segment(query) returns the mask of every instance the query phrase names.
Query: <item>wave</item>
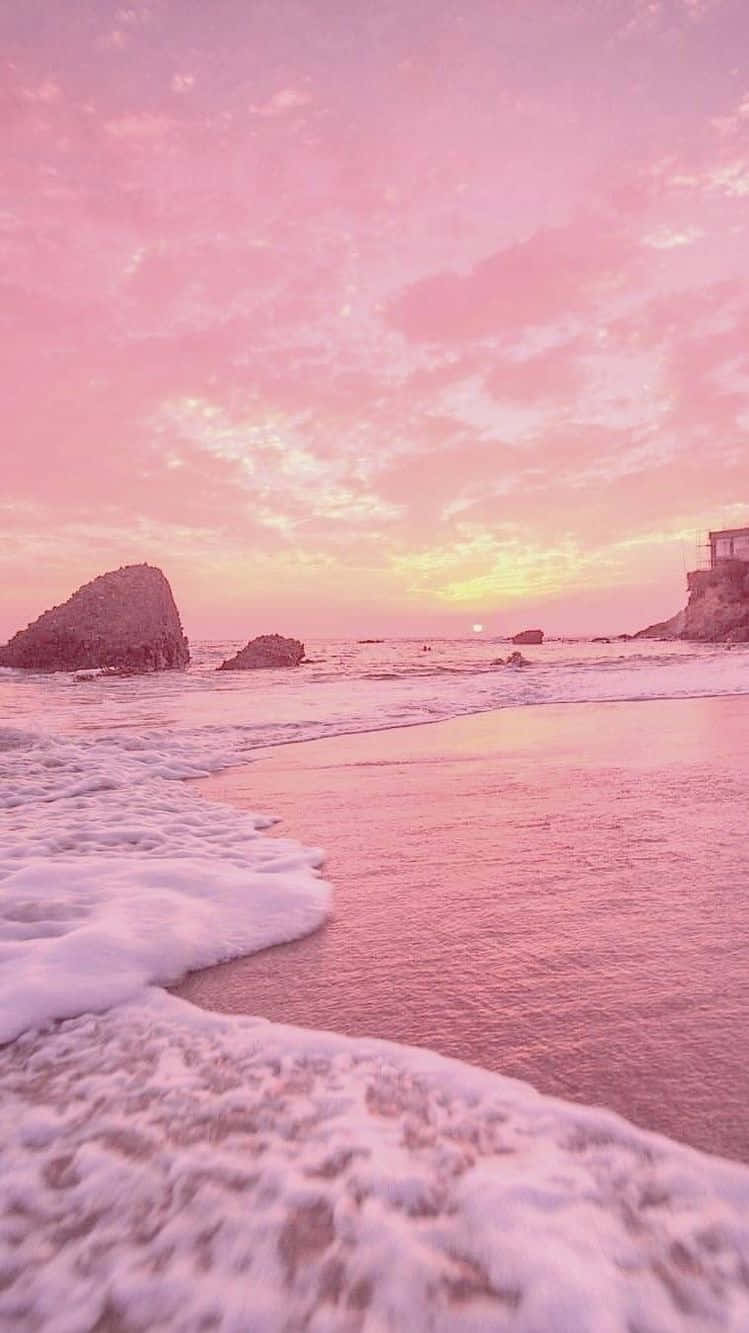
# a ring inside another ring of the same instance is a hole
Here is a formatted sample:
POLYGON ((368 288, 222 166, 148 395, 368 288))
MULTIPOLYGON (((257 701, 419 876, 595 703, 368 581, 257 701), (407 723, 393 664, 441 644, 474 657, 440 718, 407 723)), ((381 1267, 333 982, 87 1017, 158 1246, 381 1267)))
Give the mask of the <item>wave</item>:
POLYGON ((27 1029, 87 1011, 100 1011, 140 994, 148 984, 173 982, 187 971, 295 938, 318 927, 330 911, 330 889, 320 876, 323 854, 284 839, 261 837, 274 818, 201 801, 181 780, 207 775, 233 761, 231 745, 219 752, 210 738, 154 737, 59 738, 5 729, 0 738, 0 807, 5 811, 5 834, 0 860, 0 1042, 11 1040, 27 1029))

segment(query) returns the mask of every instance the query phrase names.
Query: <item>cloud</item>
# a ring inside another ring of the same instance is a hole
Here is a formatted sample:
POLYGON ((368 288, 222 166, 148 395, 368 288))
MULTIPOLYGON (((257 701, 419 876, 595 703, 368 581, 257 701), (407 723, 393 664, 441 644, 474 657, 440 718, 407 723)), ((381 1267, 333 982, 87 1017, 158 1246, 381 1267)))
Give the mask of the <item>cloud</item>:
POLYGON ((261 403, 249 406, 243 416, 232 415, 221 405, 206 399, 188 397, 163 403, 151 424, 164 443, 170 441, 177 452, 184 440, 192 450, 234 465, 237 484, 252 496, 256 507, 260 505, 265 515, 264 521, 291 536, 301 522, 308 532, 316 529, 316 520, 343 524, 347 530, 390 522, 402 516, 403 507, 383 497, 362 478, 361 471, 341 453, 330 456, 314 448, 314 440, 308 440, 303 422, 261 403))
POLYGON ((580 390, 583 374, 579 358, 584 346, 584 340, 579 337, 533 355, 507 357, 497 360, 485 378, 486 389, 497 399, 539 401, 568 399, 580 390))
POLYGON ((746 92, 740 99, 733 112, 712 118, 711 124, 718 134, 725 137, 734 135, 738 132, 742 131, 749 126, 749 92, 746 92))
POLYGON ((744 158, 723 164, 709 172, 706 181, 708 188, 718 191, 730 197, 741 198, 749 195, 749 159, 744 158))
POLYGON ((668 184, 678 190, 692 190, 721 195, 731 198, 741 198, 749 194, 749 157, 742 157, 726 159, 691 170, 680 169, 673 171, 668 180, 668 184))
POLYGON ((129 45, 129 35, 121 28, 113 28, 106 33, 101 35, 98 40, 99 47, 104 50, 123 50, 129 45))
POLYGON ((114 26, 98 38, 97 43, 100 49, 120 51, 128 48, 137 29, 147 28, 154 16, 153 7, 146 3, 140 3, 136 5, 119 7, 114 12, 114 26))
POLYGON ((259 105, 250 105, 250 111, 256 116, 272 118, 282 116, 306 106, 312 102, 311 94, 289 87, 277 91, 265 102, 259 105))
POLYGON ((673 228, 667 225, 662 225, 643 237, 643 244, 655 249, 671 249, 691 245, 704 236, 704 231, 699 226, 690 226, 680 229, 673 228))
POLYGON ((635 247, 606 217, 592 216, 558 228, 537 231, 527 239, 498 251, 475 265, 468 274, 440 273, 423 279, 403 289, 390 304, 387 314, 388 321, 411 341, 427 343, 456 343, 506 334, 580 315, 590 309, 595 295, 604 287, 620 282, 635 247))
POLYGON ((21 93, 24 100, 28 102, 47 105, 57 102, 61 95, 61 87, 57 80, 51 77, 47 77, 35 87, 22 88, 21 93))
POLYGON ((139 142, 159 141, 177 127, 179 122, 165 115, 146 112, 140 112, 109 120, 104 123, 104 131, 114 139, 139 142))
POLYGON ((18 506, 32 545, 58 533, 65 561, 84 560, 74 542, 94 539, 115 563, 162 533, 195 586, 235 588, 245 607, 276 593, 277 575, 319 608, 314 579, 323 571, 329 605, 463 606, 463 598, 491 599, 514 560, 548 597, 540 551, 560 551, 567 588, 580 588, 576 552, 625 565, 611 544, 666 530, 747 491, 747 418, 744 205, 749 186, 747 99, 738 54, 745 16, 738 0, 719 8, 681 0, 544 0, 545 25, 520 1, 434 8, 415 0, 385 5, 373 27, 364 6, 338 6, 334 24, 292 0, 262 6, 217 5, 207 26, 200 6, 79 0, 79 24, 51 6, 29 47, 21 7, 6 87, 1 92, 0 168, 9 189, 0 222, 0 255, 14 283, 2 291, 7 451, 2 496, 18 506), (639 40, 613 48, 610 35, 637 12, 645 25, 639 40), (111 52, 95 54, 90 43, 108 27, 111 52))
POLYGON ((629 11, 616 37, 629 39, 646 38, 660 32, 667 32, 675 23, 684 26, 695 26, 710 18, 720 7, 725 0, 630 0, 629 11))

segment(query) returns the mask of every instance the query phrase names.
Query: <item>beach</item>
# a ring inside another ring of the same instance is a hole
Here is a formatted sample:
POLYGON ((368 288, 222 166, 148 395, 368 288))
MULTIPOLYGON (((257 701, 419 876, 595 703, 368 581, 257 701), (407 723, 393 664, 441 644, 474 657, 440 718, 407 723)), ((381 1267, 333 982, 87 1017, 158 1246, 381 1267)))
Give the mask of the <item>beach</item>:
POLYGON ((749 1161, 749 1076, 743 1056, 749 1012, 749 910, 745 888, 745 756, 749 749, 749 699, 738 697, 512 708, 435 723, 276 747, 193 786, 207 798, 278 815, 280 834, 327 849, 325 873, 334 886, 334 917, 311 936, 186 977, 177 993, 206 1008, 263 1015, 272 1020, 421 1045, 531 1082, 543 1092, 612 1108, 637 1123, 713 1152, 749 1161))
POLYGON ((0 729, 0 800, 9 833, 0 852, 0 1138, 0 1329, 63 1333, 280 1333, 370 1333, 406 1327, 438 1333, 623 1333, 744 1332, 749 1318, 749 1176, 745 1135, 746 913, 744 891, 746 696, 514 706, 468 712, 486 692, 657 690, 741 684, 739 655, 595 655, 560 646, 533 672, 498 676, 463 663, 459 644, 424 679, 411 673, 403 646, 382 647, 390 675, 351 649, 347 680, 337 674, 343 653, 308 675, 215 684, 215 647, 190 674, 121 682, 0 677, 0 692, 27 726, 0 729), (434 715, 448 720, 382 729, 382 723, 434 715))

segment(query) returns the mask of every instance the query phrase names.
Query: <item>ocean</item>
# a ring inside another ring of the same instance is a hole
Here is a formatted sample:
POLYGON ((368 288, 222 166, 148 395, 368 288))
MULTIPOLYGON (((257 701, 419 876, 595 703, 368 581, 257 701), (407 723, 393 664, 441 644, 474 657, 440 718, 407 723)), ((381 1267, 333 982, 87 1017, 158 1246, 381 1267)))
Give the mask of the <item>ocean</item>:
POLYGON ((227 755, 259 746, 377 728, 421 723, 504 707, 550 703, 708 696, 747 693, 748 648, 637 640, 624 641, 554 640, 521 649, 532 668, 500 669, 493 663, 516 650, 509 641, 475 635, 470 639, 436 640, 388 640, 370 643, 335 640, 307 641, 308 664, 292 670, 216 673, 215 668, 242 645, 236 641, 191 643, 192 662, 188 671, 127 678, 78 681, 73 674, 40 675, 0 669, 0 717, 6 726, 64 735, 141 733, 181 747, 188 739, 225 747, 227 755))
POLYGON ((308 663, 292 670, 216 673, 218 664, 237 649, 235 643, 196 643, 190 670, 131 677, 82 679, 71 673, 44 675, 0 669, 0 809, 6 810, 6 833, 0 856, 6 903, 0 939, 15 961, 9 992, 0 991, 0 1037, 14 1037, 28 1023, 74 1016, 86 1005, 137 992, 144 979, 172 982, 182 972, 303 935, 323 921, 330 910, 329 890, 319 877, 322 854, 261 836, 270 821, 260 793, 257 814, 208 805, 181 780, 203 776, 250 759, 255 751, 294 742, 417 725, 501 709, 568 703, 729 696, 749 692, 749 649, 642 641, 600 642, 552 640, 525 651, 528 667, 499 666, 512 645, 476 637, 466 640, 315 641, 307 644, 308 663), (266 874, 273 866, 279 899, 248 915, 241 883, 245 872, 266 874), (91 947, 83 974, 73 965, 81 939, 95 924, 108 961, 104 976, 91 947), (147 931, 141 916, 136 935, 122 919, 126 890, 151 922, 147 931), (18 891, 20 904, 9 909, 7 896, 18 891))
MULTIPOLYGON (((551 641, 523 649, 528 667, 494 666, 513 646, 477 636, 467 641, 307 642, 309 663, 293 671, 215 674, 239 644, 194 643, 192 667, 184 673, 86 680, 0 671, 0 884, 0 1065, 4 1170, 0 1183, 0 1327, 79 1332, 88 1328, 249 1330, 389 1328, 641 1331, 749 1327, 749 1172, 636 1129, 611 1113, 540 1096, 523 1083, 405 1047, 205 1013, 161 990, 185 973, 306 936, 329 919, 334 899, 324 876, 325 853, 335 860, 335 821, 324 851, 273 834, 259 781, 256 813, 209 801, 184 780, 219 773, 273 747, 487 713, 571 704, 741 696, 749 693, 749 649, 648 642, 551 641)), ((554 1023, 543 1016, 544 1042, 553 1040, 554 1023)))

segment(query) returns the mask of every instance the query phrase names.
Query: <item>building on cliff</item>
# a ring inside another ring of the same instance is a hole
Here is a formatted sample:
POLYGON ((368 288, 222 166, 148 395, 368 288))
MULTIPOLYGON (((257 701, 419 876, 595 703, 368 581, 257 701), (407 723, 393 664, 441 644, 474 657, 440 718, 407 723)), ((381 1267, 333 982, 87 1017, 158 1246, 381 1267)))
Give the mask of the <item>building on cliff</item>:
POLYGON ((732 644, 749 644, 749 527, 711 531, 699 549, 702 567, 687 573, 688 600, 686 607, 668 620, 648 626, 636 634, 635 638, 673 639, 732 644))
POLYGON ((714 570, 720 562, 727 560, 737 560, 749 562, 749 527, 711 531, 707 534, 710 551, 710 568, 714 570))

